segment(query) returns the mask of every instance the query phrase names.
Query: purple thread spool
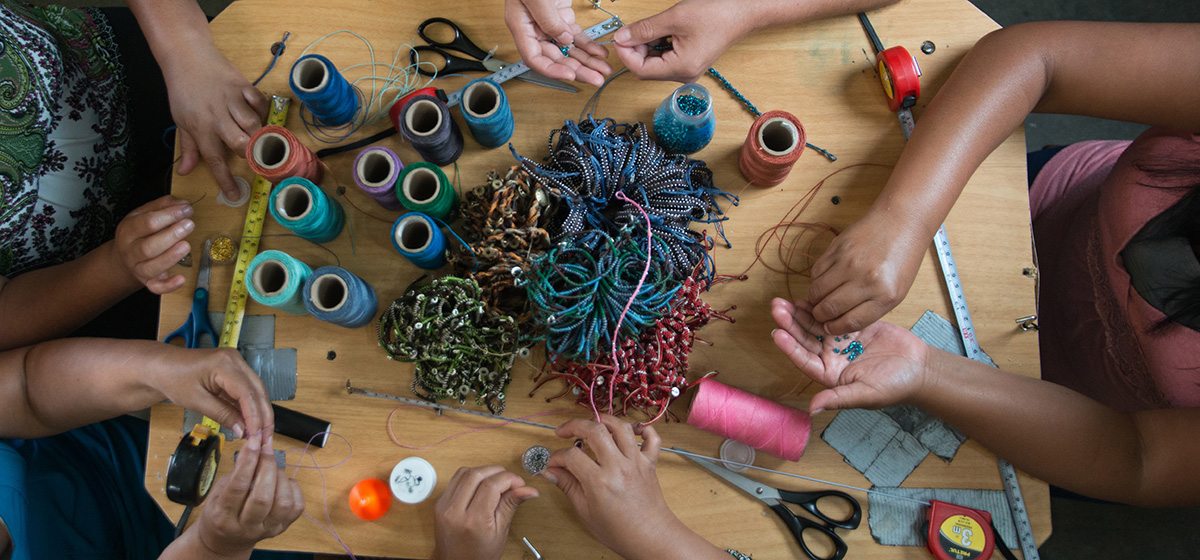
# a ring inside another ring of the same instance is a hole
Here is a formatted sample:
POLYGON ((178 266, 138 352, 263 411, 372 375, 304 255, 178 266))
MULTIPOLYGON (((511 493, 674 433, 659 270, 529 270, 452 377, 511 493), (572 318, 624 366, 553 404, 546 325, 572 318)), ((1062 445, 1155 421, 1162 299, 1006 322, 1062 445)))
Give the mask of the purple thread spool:
POLYGON ((372 198, 385 209, 397 211, 403 210, 403 206, 395 195, 394 185, 404 166, 396 153, 388 148, 380 146, 371 146, 360 151, 354 161, 354 180, 358 187, 372 198))

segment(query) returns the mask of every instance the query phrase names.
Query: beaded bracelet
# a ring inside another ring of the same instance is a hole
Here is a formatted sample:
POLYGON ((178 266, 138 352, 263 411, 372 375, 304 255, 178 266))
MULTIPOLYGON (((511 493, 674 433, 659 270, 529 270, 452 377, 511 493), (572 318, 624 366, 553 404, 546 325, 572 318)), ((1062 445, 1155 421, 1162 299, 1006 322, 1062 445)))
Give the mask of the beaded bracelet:
POLYGON ((730 548, 724 551, 729 554, 737 560, 752 560, 752 557, 730 548))

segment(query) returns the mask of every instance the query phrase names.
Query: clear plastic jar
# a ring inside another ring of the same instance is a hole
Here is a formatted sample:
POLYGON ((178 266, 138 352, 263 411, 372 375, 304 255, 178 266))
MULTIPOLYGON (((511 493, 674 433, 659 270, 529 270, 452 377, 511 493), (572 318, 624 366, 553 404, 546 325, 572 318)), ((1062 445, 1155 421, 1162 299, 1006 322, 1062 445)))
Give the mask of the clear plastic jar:
POLYGON ((713 111, 711 96, 707 89, 698 84, 683 84, 662 102, 655 112, 653 130, 659 144, 669 153, 682 154, 692 154, 704 148, 712 139, 715 128, 715 115, 713 111))

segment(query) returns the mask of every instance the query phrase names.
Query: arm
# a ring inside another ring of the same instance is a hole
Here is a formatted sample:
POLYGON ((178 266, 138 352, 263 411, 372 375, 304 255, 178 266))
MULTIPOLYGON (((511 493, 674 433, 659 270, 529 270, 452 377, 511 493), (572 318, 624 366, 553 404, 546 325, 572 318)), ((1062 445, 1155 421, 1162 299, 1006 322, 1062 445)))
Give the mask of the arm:
POLYGON ((928 106, 887 183, 867 214, 838 238, 814 265, 809 301, 815 305, 814 315, 832 334, 857 330, 881 317, 905 297, 931 239, 978 165, 1033 111, 1086 115, 1189 130, 1200 130, 1200 74, 1180 71, 1176 53, 1200 51, 1200 25, 1069 22, 1045 22, 1019 25, 993 32, 977 43, 928 106))
POLYGON ((16 348, 67 335, 143 285, 158 294, 174 291, 184 284, 184 277, 168 272, 191 248, 185 239, 195 227, 190 218, 193 208, 184 201, 167 196, 135 209, 118 225, 115 238, 80 258, 58 265, 29 272, 11 279, 0 277, 0 345, 0 351, 16 348))
POLYGON ((1144 506, 1191 505, 1200 503, 1200 480, 1195 475, 1195 462, 1200 456, 1200 441, 1190 436, 1200 429, 1200 409, 1155 410, 1130 413, 1117 412, 1073 391, 1045 381, 1008 373, 930 348, 908 331, 882 321, 850 335, 864 344, 865 352, 853 363, 830 349, 839 343, 815 338, 819 325, 804 302, 795 305, 777 298, 772 304, 772 315, 780 328, 773 332, 774 342, 806 375, 828 387, 813 397, 809 405, 814 414, 826 409, 875 408, 898 403, 914 404, 953 425, 1000 456, 1045 481, 1088 496, 1144 506))
POLYGON ((250 135, 261 127, 267 111, 267 99, 245 79, 217 49, 209 32, 207 19, 194 0, 127 0, 144 33, 154 56, 162 69, 168 89, 172 114, 179 131, 181 159, 178 173, 187 175, 203 158, 221 190, 232 200, 237 198, 238 191, 225 159, 227 148, 237 154, 242 154, 250 135))
POLYGON ((891 4, 898 0, 757 0, 748 2, 723 0, 683 0, 655 16, 629 24, 614 35, 617 54, 630 71, 642 79, 671 80, 686 82, 696 81, 732 44, 756 30, 865 11, 891 4), (653 49, 651 45, 669 36, 672 50, 661 52, 653 49))
POLYGON ((52 341, 0 353, 0 437, 42 437, 144 408, 168 399, 182 406, 198 410, 232 429, 238 435, 273 432, 273 416, 261 381, 234 349, 185 349, 152 341, 78 338, 52 341))

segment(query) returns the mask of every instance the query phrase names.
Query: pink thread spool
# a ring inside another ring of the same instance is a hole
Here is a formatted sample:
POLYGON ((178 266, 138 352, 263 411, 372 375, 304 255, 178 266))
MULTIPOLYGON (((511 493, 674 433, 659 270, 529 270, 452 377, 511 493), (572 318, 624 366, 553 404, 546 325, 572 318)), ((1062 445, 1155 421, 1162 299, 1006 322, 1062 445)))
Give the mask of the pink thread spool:
POLYGON ((686 423, 705 431, 735 440, 775 456, 791 461, 796 461, 802 456, 810 436, 811 428, 811 418, 808 413, 709 379, 698 384, 686 423))

